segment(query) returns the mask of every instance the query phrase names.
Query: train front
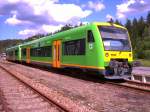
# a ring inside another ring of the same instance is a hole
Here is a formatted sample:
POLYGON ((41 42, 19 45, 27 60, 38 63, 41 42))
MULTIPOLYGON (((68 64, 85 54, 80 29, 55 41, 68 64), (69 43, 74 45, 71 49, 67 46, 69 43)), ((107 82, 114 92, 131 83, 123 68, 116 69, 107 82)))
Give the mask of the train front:
POLYGON ((104 48, 104 60, 105 72, 104 74, 105 78, 110 79, 120 79, 129 78, 131 76, 132 68, 132 60, 133 62, 132 52, 131 43, 129 37, 128 32, 125 28, 120 26, 121 27, 114 25, 110 25, 112 26, 100 26, 98 27, 99 29, 103 44, 104 48))

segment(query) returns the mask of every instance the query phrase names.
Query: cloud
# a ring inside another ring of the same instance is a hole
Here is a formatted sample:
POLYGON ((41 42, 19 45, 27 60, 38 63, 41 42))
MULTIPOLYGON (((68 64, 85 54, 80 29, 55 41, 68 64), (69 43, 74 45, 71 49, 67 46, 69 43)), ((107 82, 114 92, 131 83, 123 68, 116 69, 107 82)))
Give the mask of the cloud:
POLYGON ((103 3, 99 2, 100 1, 93 3, 95 2, 89 1, 88 3, 88 7, 95 10, 96 11, 100 11, 104 9, 105 9, 105 5, 103 3))
POLYGON ((31 24, 30 21, 20 20, 16 18, 16 15, 13 15, 13 17, 9 18, 6 19, 5 23, 7 24, 14 25, 18 25, 31 24))
POLYGON ((77 19, 80 18, 78 19, 86 17, 91 14, 91 11, 87 10, 83 11, 82 10, 79 6, 72 4, 67 5, 69 4, 62 4, 64 5, 60 4, 56 4, 51 6, 51 10, 54 9, 56 10, 54 10, 50 12, 49 12, 56 21, 61 22, 69 21, 73 19, 77 19))
POLYGON ((117 8, 117 17, 120 18, 127 18, 125 17, 129 14, 136 13, 144 12, 150 10, 150 0, 127 0, 123 2, 123 3, 116 6, 117 8))
POLYGON ((114 17, 112 15, 108 14, 106 16, 107 21, 111 21, 109 20, 112 19, 114 20, 114 17))
POLYGON ((35 35, 39 33, 40 33, 44 34, 49 32, 53 33, 58 30, 60 30, 63 25, 54 26, 52 25, 45 25, 45 24, 40 27, 41 28, 35 29, 31 28, 22 30, 23 31, 19 31, 18 34, 24 37, 25 39, 25 37, 29 37, 33 35, 35 35))
POLYGON ((10 17, 5 20, 6 25, 7 24, 12 25, 20 25, 24 27, 24 30, 19 32, 20 35, 26 35, 32 33, 36 33, 36 29, 37 31, 46 32, 53 32, 53 29, 57 30, 58 29, 63 25, 70 23, 71 24, 75 24, 79 22, 81 20, 79 19, 85 18, 91 14, 92 14, 92 10, 83 10, 80 6, 73 4, 60 4, 58 0, 38 0, 38 2, 35 0, 0 0, 0 15, 10 17), (49 30, 46 29, 51 29, 49 30))
POLYGON ((98 1, 96 2, 90 1, 87 2, 89 3, 81 5, 81 7, 86 8, 92 9, 92 10, 96 11, 100 11, 106 8, 105 7, 105 6, 102 2, 98 1))
POLYGON ((15 15, 12 16, 14 17, 6 19, 5 23, 13 25, 17 25, 23 23, 15 17, 17 16, 15 15))
POLYGON ((56 31, 56 30, 60 30, 62 26, 63 28, 63 25, 54 26, 50 25, 43 25, 42 28, 44 32, 52 32, 52 33, 56 31))
POLYGON ((38 31, 34 29, 26 29, 21 31, 20 30, 19 35, 27 36, 28 35, 29 36, 34 35, 38 33, 38 31))

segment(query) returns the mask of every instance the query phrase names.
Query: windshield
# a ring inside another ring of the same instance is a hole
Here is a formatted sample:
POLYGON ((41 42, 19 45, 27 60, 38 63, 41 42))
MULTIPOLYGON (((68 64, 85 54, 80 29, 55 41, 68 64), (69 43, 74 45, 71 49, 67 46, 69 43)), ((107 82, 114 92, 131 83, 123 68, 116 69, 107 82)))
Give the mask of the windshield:
POLYGON ((99 30, 104 44, 105 50, 109 50, 122 51, 130 51, 131 49, 129 41, 128 36, 127 30, 123 29, 110 26, 103 26, 99 27, 99 30))

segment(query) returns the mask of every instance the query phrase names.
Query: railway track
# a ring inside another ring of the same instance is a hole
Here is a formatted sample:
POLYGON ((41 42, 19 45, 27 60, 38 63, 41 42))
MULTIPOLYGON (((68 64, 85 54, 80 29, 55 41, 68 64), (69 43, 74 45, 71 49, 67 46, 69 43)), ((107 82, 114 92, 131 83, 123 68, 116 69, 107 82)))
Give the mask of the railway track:
MULTIPOLYGON (((137 81, 128 80, 124 80, 126 81, 122 83, 116 83, 112 81, 106 81, 107 83, 116 85, 121 86, 122 86, 135 89, 139 90, 146 91, 150 92, 150 83, 145 83, 137 81)), ((5 64, 9 64, 12 65, 10 64, 16 65, 14 64, 9 62, 5 63, 7 62, 2 62, 5 64)), ((94 78, 93 80, 95 80, 94 78)), ((44 68, 43 67, 43 69, 44 69, 44 68)), ((83 75, 83 74, 82 73, 82 75, 83 75)), ((91 77, 90 78, 91 80, 91 77)))
POLYGON ((120 86, 134 89, 143 91, 150 92, 150 84, 149 83, 145 83, 136 81, 128 80, 129 79, 126 80, 122 83, 118 83, 111 81, 112 82, 108 82, 108 84, 111 84, 120 86))
MULTIPOLYGON (((66 95, 70 98, 74 98, 76 99, 72 99, 75 101, 77 100, 76 98, 80 98, 78 99, 79 101, 81 97, 85 98, 80 100, 85 103, 85 108, 90 107, 91 110, 88 112, 92 112, 92 110, 96 108, 96 111, 99 111, 105 109, 107 110, 107 108, 114 111, 118 110, 123 108, 123 107, 133 111, 143 110, 145 107, 141 105, 142 106, 139 106, 132 105, 132 101, 137 103, 137 105, 139 105, 145 103, 146 107, 145 112, 150 112, 148 110, 149 100, 148 102, 149 96, 149 92, 140 91, 135 89, 123 86, 118 86, 114 84, 108 84, 106 83, 110 81, 101 81, 98 77, 88 76, 81 77, 81 79, 77 77, 78 78, 74 78, 63 75, 62 76, 58 76, 58 74, 47 72, 44 70, 40 70, 30 67, 20 65, 12 63, 2 63, 1 62, 0 67, 1 65, 7 69, 11 72, 22 75, 20 76, 25 76, 30 79, 38 82, 46 87, 48 84, 48 87, 51 91, 51 88, 56 87, 56 91, 66 95), (128 106, 122 105, 119 106, 121 107, 116 107, 112 109, 111 108, 111 106, 113 107, 124 102, 124 100, 126 100, 126 104, 128 104, 128 106), (60 87, 56 85, 62 85, 63 89, 59 88, 60 87), (82 86, 87 88, 82 88, 82 86), (71 91, 71 94, 70 95, 70 92, 67 91, 71 91), (105 101, 104 105, 100 105, 104 103, 105 101), (107 103, 110 104, 110 105, 107 105, 107 103), (92 106, 95 104, 95 107, 92 106), (119 98, 119 100, 115 100, 119 98), (72 92, 72 91, 76 91, 74 92, 72 92), (112 104, 109 103, 112 102, 112 104), (54 85, 52 84, 55 83, 54 85), (71 96, 74 95, 73 97, 71 96), (88 107, 87 105, 88 102, 88 107)), ((69 102, 69 108, 70 106, 71 108, 70 112, 82 112, 80 111, 73 111, 79 107, 73 108, 71 106, 69 102)), ((66 103, 68 106, 68 102, 65 101, 66 103)), ((73 73, 75 74, 76 77, 77 73, 73 73)), ((124 83, 118 83, 121 84, 126 84, 124 83)), ((59 101, 64 101, 59 99, 59 101)), ((61 74, 63 71, 59 73, 61 74)), ((57 95, 57 97, 59 96, 61 95, 57 95)), ((82 105, 80 102, 80 106, 82 105)), ((82 75, 79 76, 83 76, 83 73, 82 75)), ((51 96, 54 97, 54 95, 51 96)), ((81 111, 84 112, 86 111, 81 111)))
POLYGON ((67 109, 52 101, 48 99, 44 96, 39 93, 39 92, 35 90, 31 87, 15 77, 8 71, 0 66, 0 72, 1 70, 0 79, 0 99, 3 99, 1 100, 0 101, 0 112, 8 112, 12 111, 17 112, 53 112, 68 112, 68 110, 67 109))
MULTIPOLYGON (((5 112, 4 106, 2 102, 2 98, 0 97, 0 112, 5 112)), ((0 93, 1 94, 1 93, 0 93)), ((1 95, 0 95, 1 96, 1 95)))
MULTIPOLYGON (((67 97, 62 95, 62 94, 58 92, 60 91, 56 91, 50 88, 49 88, 43 84, 38 81, 31 78, 27 77, 24 75, 23 74, 25 73, 20 72, 15 70, 15 68, 7 67, 10 66, 15 66, 15 64, 14 63, 6 62, 2 61, 4 62, 0 62, 0 69, 2 69, 8 73, 9 74, 16 78, 25 84, 25 85, 30 86, 30 88, 34 90, 36 92, 42 96, 47 100, 57 106, 61 109, 63 110, 61 112, 65 111, 66 112, 94 112, 96 111, 92 109, 87 106, 82 105, 77 103, 71 99, 67 97), (13 70, 10 70, 11 69, 13 70)), ((49 111, 52 112, 54 111, 49 111)))
MULTIPOLYGON (((104 81, 109 84, 118 85, 118 86, 124 86, 124 87, 128 87, 128 88, 137 89, 137 90, 147 91, 150 92, 150 83, 143 83, 144 82, 132 81, 132 80, 125 80, 123 83, 119 83, 118 82, 117 83, 113 81, 104 81)), ((12 64, 12 63, 9 63, 9 64, 12 64)), ((8 62, 7 62, 8 63, 8 62)), ((6 64, 6 63, 5 64, 6 64)), ((83 75, 83 74, 82 75, 83 75)), ((91 78, 91 77, 90 77, 91 78)))

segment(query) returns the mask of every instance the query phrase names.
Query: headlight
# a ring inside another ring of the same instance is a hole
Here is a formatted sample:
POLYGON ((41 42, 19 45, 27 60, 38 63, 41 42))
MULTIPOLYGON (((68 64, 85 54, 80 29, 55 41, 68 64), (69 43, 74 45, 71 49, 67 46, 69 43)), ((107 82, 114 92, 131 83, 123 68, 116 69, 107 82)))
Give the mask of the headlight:
POLYGON ((129 57, 132 57, 132 55, 133 54, 129 53, 129 57))
POLYGON ((109 57, 109 53, 105 53, 105 56, 108 57, 109 57))

